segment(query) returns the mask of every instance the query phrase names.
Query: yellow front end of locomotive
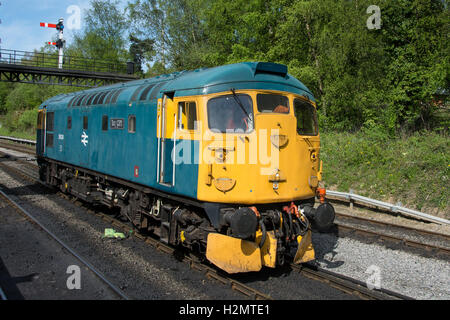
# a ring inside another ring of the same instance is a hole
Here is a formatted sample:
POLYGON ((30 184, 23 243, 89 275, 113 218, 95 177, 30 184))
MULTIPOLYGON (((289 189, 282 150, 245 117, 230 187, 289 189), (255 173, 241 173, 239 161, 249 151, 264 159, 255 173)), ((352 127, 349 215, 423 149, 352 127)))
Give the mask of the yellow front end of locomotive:
MULTIPOLYGON (((208 234, 206 256, 208 260, 220 268, 229 273, 236 273, 258 271, 264 266, 272 268, 275 268, 277 263, 277 240, 273 231, 267 232, 264 244, 260 247, 260 243, 262 236, 262 232, 258 231, 254 242, 236 238, 217 233, 212 233, 208 234)), ((311 232, 310 230, 303 236, 297 236, 298 247, 293 262, 297 264, 314 260, 315 255, 311 240, 311 232)))
POLYGON ((321 178, 321 168, 319 164, 320 139, 316 127, 313 134, 303 135, 298 132, 298 120, 293 106, 307 104, 314 108, 314 104, 302 97, 280 92, 242 91, 236 93, 236 97, 252 104, 245 130, 229 130, 225 133, 211 128, 211 116, 207 117, 210 100, 226 96, 232 103, 236 98, 229 93, 204 97, 204 110, 203 133, 200 149, 202 153, 199 168, 198 191, 197 195, 199 200, 211 202, 247 204, 251 205, 292 201, 311 198, 315 196, 316 189, 321 178), (261 112, 257 105, 258 95, 282 96, 287 105, 288 112, 261 112))

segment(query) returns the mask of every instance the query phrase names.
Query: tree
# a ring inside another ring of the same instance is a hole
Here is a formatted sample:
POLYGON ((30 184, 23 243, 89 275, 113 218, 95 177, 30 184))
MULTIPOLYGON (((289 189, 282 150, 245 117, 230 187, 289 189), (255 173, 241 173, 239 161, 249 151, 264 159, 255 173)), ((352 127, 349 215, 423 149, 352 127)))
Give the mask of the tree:
POLYGON ((128 30, 126 20, 123 12, 118 9, 119 2, 117 0, 113 1, 99 0, 91 0, 91 9, 87 10, 84 20, 85 29, 81 33, 74 35, 74 43, 67 48, 67 53, 72 56, 79 56, 101 60, 108 60, 120 62, 126 62, 128 55, 126 48, 126 34, 128 30))
POLYGON ((137 70, 142 73, 142 65, 145 61, 149 61, 155 55, 153 47, 154 45, 154 40, 147 38, 142 40, 130 34, 129 37, 130 45, 129 49, 129 53, 132 58, 132 60, 135 64, 137 70))
POLYGON ((422 128, 430 129, 433 124, 432 118, 435 107, 432 102, 433 96, 439 89, 449 88, 449 65, 448 31, 450 19, 446 1, 434 0, 400 0, 382 6, 383 14, 383 43, 390 58, 390 62, 387 69, 386 76, 389 82, 387 91, 390 99, 391 118, 395 124, 393 129, 397 129, 397 125, 406 130, 416 130, 422 128))
POLYGON ((136 0, 133 2, 129 3, 127 8, 128 12, 128 20, 130 24, 132 32, 136 37, 148 37, 154 40, 155 56, 155 60, 160 62, 165 68, 167 59, 166 48, 169 45, 168 30, 167 26, 165 22, 166 18, 166 10, 169 5, 168 1, 160 0, 136 0))

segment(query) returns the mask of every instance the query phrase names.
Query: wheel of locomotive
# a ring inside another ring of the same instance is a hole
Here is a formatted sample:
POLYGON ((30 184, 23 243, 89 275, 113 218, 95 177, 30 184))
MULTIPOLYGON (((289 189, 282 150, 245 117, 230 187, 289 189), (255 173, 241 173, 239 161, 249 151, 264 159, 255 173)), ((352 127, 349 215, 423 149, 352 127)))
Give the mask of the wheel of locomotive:
POLYGON ((46 174, 47 170, 47 166, 46 165, 42 165, 40 166, 39 167, 39 178, 40 180, 45 182, 46 181, 47 173, 46 174))
POLYGON ((62 171, 60 175, 61 177, 61 181, 59 187, 60 191, 66 194, 68 193, 68 186, 66 174, 66 171, 62 171))

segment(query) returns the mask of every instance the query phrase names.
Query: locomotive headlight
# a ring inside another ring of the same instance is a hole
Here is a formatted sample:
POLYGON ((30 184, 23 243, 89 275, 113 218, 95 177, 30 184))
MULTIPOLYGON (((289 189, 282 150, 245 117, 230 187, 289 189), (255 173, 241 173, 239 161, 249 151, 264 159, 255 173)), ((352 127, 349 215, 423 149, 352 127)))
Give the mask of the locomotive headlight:
POLYGON ((216 188, 217 189, 222 192, 226 192, 232 190, 236 183, 236 180, 234 179, 229 178, 225 177, 220 177, 215 179, 214 180, 214 184, 216 188))

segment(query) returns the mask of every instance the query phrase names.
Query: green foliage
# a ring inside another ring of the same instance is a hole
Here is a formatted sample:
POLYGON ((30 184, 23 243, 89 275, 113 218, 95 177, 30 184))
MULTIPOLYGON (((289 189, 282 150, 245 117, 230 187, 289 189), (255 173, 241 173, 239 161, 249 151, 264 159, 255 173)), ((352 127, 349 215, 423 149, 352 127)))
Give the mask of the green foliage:
MULTIPOLYGON (((157 70, 175 71, 213 66, 244 61, 266 61, 279 62, 288 65, 290 73, 305 83, 316 96, 321 114, 321 123, 329 130, 355 130, 374 126, 392 136, 401 131, 411 131, 432 128, 443 122, 435 116, 438 108, 432 101, 438 88, 449 88, 448 71, 450 67, 447 36, 450 19, 446 2, 438 0, 406 0, 392 1, 370 0, 348 1, 320 0, 247 0, 156 0, 150 1, 134 0, 129 5, 129 17, 135 29, 155 39, 157 70), (368 30, 366 23, 370 15, 365 12, 369 6, 375 4, 381 8, 381 30, 368 30)), ((155 74, 153 67, 149 74, 155 74)))
POLYGON ((80 88, 73 87, 44 85, 26 84, 10 84, 4 87, 0 86, 0 115, 4 114, 1 120, 2 128, 10 132, 14 132, 16 131, 31 134, 35 129, 35 125, 37 117, 37 110, 40 104, 47 99, 61 93, 66 93, 80 90, 80 88), (5 94, 5 98, 2 99, 2 88, 9 88, 9 94, 5 94))
POLYGON ((374 127, 355 134, 345 133, 321 133, 321 159, 324 163, 323 167, 324 173, 323 178, 328 188, 333 186, 342 191, 354 190, 354 192, 377 199, 393 202, 400 201, 403 205, 420 210, 425 210, 445 212, 448 208, 450 195, 448 187, 448 181, 450 177, 450 142, 447 136, 433 133, 421 132, 402 138, 389 138, 384 131, 374 127))
POLYGON ((153 44, 154 46, 154 40, 147 38, 142 40, 130 34, 129 39, 131 43, 129 50, 129 53, 132 58, 132 60, 135 64, 135 70, 142 73, 143 72, 142 67, 143 61, 151 59, 154 54, 153 44))
POLYGON ((85 29, 80 33, 74 34, 74 42, 65 49, 66 54, 70 56, 112 61, 112 62, 125 63, 129 57, 126 48, 126 42, 127 22, 124 13, 118 7, 119 1, 91 0, 91 9, 86 10, 84 21, 85 29))
POLYGON ((20 131, 25 132, 34 133, 36 128, 36 124, 38 112, 38 109, 29 109, 31 110, 26 110, 22 113, 21 114, 17 122, 17 129, 20 131))
POLYGON ((1 82, 0 83, 0 114, 3 114, 7 112, 6 101, 8 97, 8 96, 14 88, 15 85, 13 83, 1 82))
POLYGON ((36 138, 36 134, 34 130, 33 133, 29 133, 20 131, 11 131, 3 127, 0 127, 0 135, 5 136, 7 136, 19 138, 31 140, 35 140, 36 138))

